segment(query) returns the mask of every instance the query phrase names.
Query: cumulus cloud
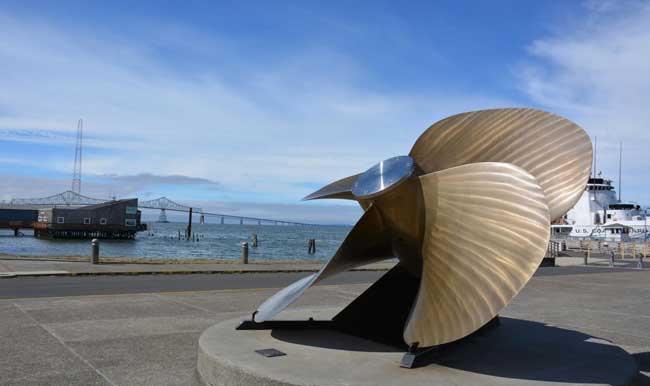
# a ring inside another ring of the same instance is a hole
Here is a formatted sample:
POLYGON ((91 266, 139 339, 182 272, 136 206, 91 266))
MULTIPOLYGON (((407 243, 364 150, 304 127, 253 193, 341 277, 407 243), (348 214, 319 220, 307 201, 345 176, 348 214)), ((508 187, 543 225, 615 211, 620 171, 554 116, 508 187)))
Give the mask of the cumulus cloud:
MULTIPOLYGON (((211 188, 217 188, 221 185, 218 182, 202 178, 191 177, 180 175, 157 175, 149 173, 143 173, 135 175, 124 175, 110 174, 96 176, 100 179, 110 180, 111 182, 119 184, 134 185, 144 187, 158 185, 200 185, 207 186, 211 188)), ((140 188, 134 190, 139 190, 140 188)))
POLYGON ((595 1, 585 3, 586 15, 575 22, 558 26, 553 34, 534 41, 528 48, 530 60, 518 68, 520 87, 540 106, 562 113, 576 121, 598 139, 599 161, 597 169, 616 179, 618 174, 618 142, 624 141, 624 197, 645 204, 650 204, 650 194, 647 189, 648 151, 650 147, 650 110, 648 106, 650 95, 650 2, 626 2, 595 1))
MULTIPOLYGON (((104 175, 82 179, 82 194, 99 199, 118 197, 133 196, 160 186, 183 186, 198 187, 210 191, 219 189, 220 183, 211 180, 180 175, 166 175, 141 174, 137 175, 104 175)), ((0 185, 0 200, 8 201, 12 198, 34 198, 50 196, 70 189, 72 179, 38 177, 34 176, 20 176, 8 174, 4 175, 0 174, 0 178, 4 183, 0 185)), ((19 162, 16 160, 6 160, 0 157, 0 162, 7 161, 19 162)), ((149 194, 144 193, 145 197, 154 194, 150 191, 149 194)))

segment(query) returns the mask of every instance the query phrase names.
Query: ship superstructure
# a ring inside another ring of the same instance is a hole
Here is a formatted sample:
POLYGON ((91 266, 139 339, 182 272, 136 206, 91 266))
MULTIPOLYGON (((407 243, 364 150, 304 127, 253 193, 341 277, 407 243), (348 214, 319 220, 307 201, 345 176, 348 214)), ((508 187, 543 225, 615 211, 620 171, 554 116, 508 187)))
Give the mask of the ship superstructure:
POLYGON ((638 204, 622 202, 617 196, 611 180, 598 177, 591 177, 583 194, 575 206, 558 222, 552 225, 551 230, 553 239, 562 239, 570 237, 600 239, 615 241, 623 241, 639 239, 644 240, 648 238, 647 210, 638 204))

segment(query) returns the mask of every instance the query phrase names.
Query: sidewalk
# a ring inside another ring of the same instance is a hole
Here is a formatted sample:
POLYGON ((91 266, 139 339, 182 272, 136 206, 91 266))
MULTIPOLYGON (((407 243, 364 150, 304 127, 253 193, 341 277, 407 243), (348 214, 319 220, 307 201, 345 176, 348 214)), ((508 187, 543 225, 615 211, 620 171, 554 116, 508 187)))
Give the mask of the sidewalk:
MULTIPOLYGON (((242 264, 238 262, 192 263, 184 263, 176 261, 172 263, 140 263, 118 262, 112 261, 94 265, 83 261, 48 260, 43 258, 7 257, 2 256, 0 260, 0 278, 4 278, 20 276, 74 276, 97 275, 135 275, 158 274, 182 274, 247 273, 274 272, 316 272, 323 266, 323 262, 252 262, 248 264, 242 264)), ((556 257, 556 266, 584 266, 584 257, 556 257)), ((353 270, 365 271, 390 270, 396 263, 394 262, 381 262, 360 267, 353 270)), ((637 259, 616 259, 614 265, 618 268, 637 268, 637 259)), ((609 260, 605 258, 591 257, 588 266, 609 268, 609 260)))
MULTIPOLYGON (((229 263, 225 262, 211 263, 184 263, 157 264, 117 263, 113 262, 93 265, 88 262, 18 258, 7 258, 0 258, 0 277, 31 276, 71 276, 94 275, 123 275, 156 274, 227 273, 270 272, 316 272, 325 264, 321 262, 301 262, 293 263, 281 262, 275 263, 271 262, 242 264, 237 262, 229 263)), ((395 262, 381 262, 360 267, 353 270, 388 270, 394 266, 395 262)))

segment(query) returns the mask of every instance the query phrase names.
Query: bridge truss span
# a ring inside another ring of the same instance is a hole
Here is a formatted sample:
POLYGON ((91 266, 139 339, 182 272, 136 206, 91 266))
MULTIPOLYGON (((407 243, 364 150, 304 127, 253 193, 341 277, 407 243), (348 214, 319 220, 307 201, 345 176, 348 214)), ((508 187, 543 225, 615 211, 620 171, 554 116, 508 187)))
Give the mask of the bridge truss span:
POLYGON ((19 206, 23 205, 38 206, 81 206, 99 204, 110 201, 111 200, 105 200, 88 197, 69 190, 58 194, 41 198, 31 198, 13 199, 10 201, 10 205, 19 206))

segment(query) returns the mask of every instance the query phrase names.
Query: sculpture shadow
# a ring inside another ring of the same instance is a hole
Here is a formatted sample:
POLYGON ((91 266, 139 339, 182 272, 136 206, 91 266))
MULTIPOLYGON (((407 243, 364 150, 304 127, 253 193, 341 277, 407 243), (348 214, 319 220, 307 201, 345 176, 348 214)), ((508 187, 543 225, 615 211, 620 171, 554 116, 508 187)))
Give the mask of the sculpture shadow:
POLYGON ((634 354, 633 355, 639 367, 640 372, 641 371, 650 372, 650 352, 643 352, 634 354))
MULTIPOLYGON (((637 376, 638 368, 634 358, 621 348, 601 339, 579 332, 546 325, 542 323, 510 318, 501 317, 499 326, 478 332, 456 342, 442 346, 422 359, 421 365, 426 367, 433 364, 463 371, 505 378, 552 382, 610 384, 626 384, 637 376)), ((355 351, 378 352, 404 352, 403 347, 391 346, 330 330, 272 330, 272 336, 277 339, 295 344, 325 348, 355 351)), ((420 371, 424 369, 412 369, 408 371, 420 371)))
POLYGON ((314 329, 294 330, 274 329, 271 333, 272 337, 279 340, 295 344, 330 349, 361 352, 404 352, 404 348, 397 347, 390 345, 376 342, 359 337, 342 333, 333 329, 314 329))

